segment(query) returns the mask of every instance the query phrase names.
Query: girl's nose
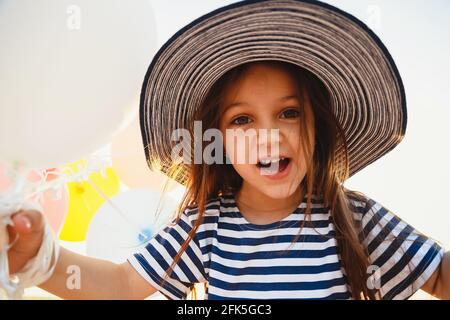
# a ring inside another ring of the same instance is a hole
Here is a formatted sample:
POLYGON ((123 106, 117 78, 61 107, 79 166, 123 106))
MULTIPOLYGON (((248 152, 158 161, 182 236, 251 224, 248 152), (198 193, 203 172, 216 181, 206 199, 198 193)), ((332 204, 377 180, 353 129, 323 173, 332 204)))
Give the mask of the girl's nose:
POLYGON ((283 137, 286 133, 283 127, 280 123, 278 119, 273 117, 268 117, 266 118, 262 118, 259 123, 258 130, 256 130, 262 134, 262 135, 266 134, 272 141, 273 139, 273 143, 281 143, 284 139, 283 137))
POLYGON ((284 139, 284 133, 282 129, 278 126, 274 125, 268 125, 257 128, 257 132, 256 136, 257 140, 253 146, 253 151, 258 153, 258 157, 271 156, 275 156, 279 155, 284 139))
POLYGON ((268 135, 264 134, 259 135, 258 142, 258 157, 262 157, 275 156, 279 155, 280 151, 280 145, 279 130, 272 130, 267 134, 268 135))

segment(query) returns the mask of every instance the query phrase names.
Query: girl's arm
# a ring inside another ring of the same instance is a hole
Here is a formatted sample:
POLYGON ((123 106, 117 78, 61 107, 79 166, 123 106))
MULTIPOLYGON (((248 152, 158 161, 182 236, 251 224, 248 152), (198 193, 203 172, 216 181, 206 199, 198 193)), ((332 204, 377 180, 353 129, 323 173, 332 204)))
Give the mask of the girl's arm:
MULTIPOLYGON (((38 286, 64 299, 143 299, 157 290, 139 275, 129 263, 118 264, 77 254, 62 248, 53 273, 50 279, 38 286)), ((44 232, 45 222, 41 214, 36 211, 21 211, 12 215, 13 225, 8 227, 9 239, 17 239, 8 252, 9 271, 13 274, 21 271, 27 262, 35 256, 41 246, 44 232)))
POLYGON ((445 254, 439 267, 421 289, 434 296, 440 299, 446 299, 446 300, 450 299, 450 251, 447 251, 445 254))
POLYGON ((61 247, 60 255, 55 270, 51 278, 39 286, 41 288, 64 299, 142 299, 154 293, 156 289, 140 276, 128 262, 122 264, 118 264, 77 254, 61 247))

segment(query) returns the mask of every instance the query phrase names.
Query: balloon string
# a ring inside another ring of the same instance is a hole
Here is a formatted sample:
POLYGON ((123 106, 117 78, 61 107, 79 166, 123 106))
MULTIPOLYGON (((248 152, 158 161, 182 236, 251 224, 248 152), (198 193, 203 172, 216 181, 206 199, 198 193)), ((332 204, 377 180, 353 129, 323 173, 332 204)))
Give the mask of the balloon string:
POLYGON ((45 226, 45 230, 41 246, 36 256, 28 261, 21 271, 11 277, 7 256, 7 252, 14 244, 18 240, 18 233, 11 244, 6 226, 12 225, 11 215, 20 210, 35 210, 42 211, 41 207, 35 203, 27 201, 26 196, 30 186, 27 182, 27 177, 29 170, 21 166, 17 162, 13 164, 13 170, 6 172, 12 180, 12 187, 10 191, 0 195, 0 291, 5 293, 1 295, 11 299, 18 299, 22 298, 24 288, 34 286, 46 281, 53 271, 59 254, 58 246, 46 222, 45 226))
POLYGON ((99 194, 102 198, 104 198, 107 203, 121 216, 124 221, 128 223, 130 227, 131 227, 137 232, 138 232, 139 236, 143 237, 143 239, 147 239, 147 236, 141 232, 139 228, 130 222, 120 208, 116 206, 110 198, 98 187, 94 181, 92 181, 90 177, 86 180, 99 194))

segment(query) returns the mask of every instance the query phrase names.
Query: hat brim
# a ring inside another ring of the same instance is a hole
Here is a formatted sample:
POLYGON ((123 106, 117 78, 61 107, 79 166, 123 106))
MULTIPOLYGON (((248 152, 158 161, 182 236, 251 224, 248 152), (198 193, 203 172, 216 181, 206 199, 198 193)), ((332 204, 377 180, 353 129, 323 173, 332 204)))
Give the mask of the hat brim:
POLYGON ((171 134, 176 128, 188 128, 197 109, 214 82, 230 69, 247 62, 270 59, 288 62, 304 68, 316 75, 325 85, 330 92, 333 110, 345 133, 348 150, 350 176, 386 154, 399 144, 405 134, 407 121, 406 101, 403 84, 396 66, 390 54, 379 38, 362 22, 353 16, 335 7, 318 1, 282 0, 243 1, 220 8, 195 20, 180 30, 163 45, 152 60, 143 83, 140 105, 140 125, 147 162, 150 168, 159 170, 182 184, 186 184, 187 170, 182 166, 176 174, 167 172, 172 163, 171 155, 173 144, 171 134))

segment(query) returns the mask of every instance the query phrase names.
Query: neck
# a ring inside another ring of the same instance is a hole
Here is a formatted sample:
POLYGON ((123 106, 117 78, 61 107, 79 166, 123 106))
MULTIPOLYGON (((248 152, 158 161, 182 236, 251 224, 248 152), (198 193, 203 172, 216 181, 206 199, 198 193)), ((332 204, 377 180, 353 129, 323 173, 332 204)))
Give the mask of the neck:
POLYGON ((261 192, 255 188, 249 186, 244 182, 241 188, 237 193, 235 199, 241 213, 249 222, 257 224, 267 224, 279 221, 290 215, 300 204, 304 197, 302 189, 300 185, 293 194, 283 199, 272 198, 261 192))

